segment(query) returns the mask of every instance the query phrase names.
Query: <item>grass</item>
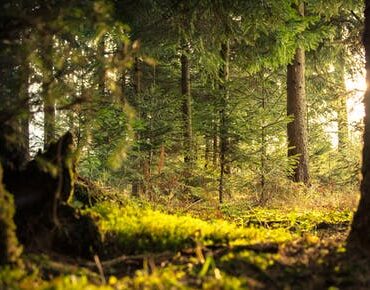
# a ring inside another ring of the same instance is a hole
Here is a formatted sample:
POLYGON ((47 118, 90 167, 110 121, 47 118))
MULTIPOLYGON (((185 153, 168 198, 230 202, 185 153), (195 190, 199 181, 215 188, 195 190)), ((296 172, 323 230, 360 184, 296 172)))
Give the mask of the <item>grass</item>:
POLYGON ((217 219, 210 221, 206 221, 187 215, 168 214, 158 210, 155 210, 147 206, 140 206, 132 204, 121 207, 112 204, 102 203, 91 210, 101 216, 99 224, 102 233, 106 236, 114 239, 121 251, 130 254, 146 252, 158 252, 168 250, 176 251, 188 247, 193 247, 199 243, 206 245, 231 245, 236 243, 253 244, 265 242, 266 243, 276 242, 281 243, 292 239, 294 234, 286 229, 282 228, 269 229, 251 225, 247 227, 243 226, 224 220, 217 219))
MULTIPOLYGON (((194 289, 303 289, 311 287, 322 289, 354 283, 357 277, 341 258, 345 250, 343 242, 352 217, 351 209, 311 210, 295 210, 257 207, 252 208, 242 203, 228 203, 216 210, 203 203, 202 213, 194 209, 188 214, 170 213, 159 206, 135 202, 128 199, 119 204, 103 202, 86 211, 98 217, 98 226, 105 240, 106 254, 101 264, 104 276, 97 270, 96 263, 69 258, 58 260, 58 268, 54 261, 41 258, 37 255, 25 256, 27 270, 7 269, 0 270, 0 289, 194 289), (121 257, 115 263, 114 257, 121 257), (325 236, 321 234, 329 231, 325 236)), ((363 275, 365 283, 368 276, 363 275)), ((368 268, 360 267, 361 271, 368 268)))

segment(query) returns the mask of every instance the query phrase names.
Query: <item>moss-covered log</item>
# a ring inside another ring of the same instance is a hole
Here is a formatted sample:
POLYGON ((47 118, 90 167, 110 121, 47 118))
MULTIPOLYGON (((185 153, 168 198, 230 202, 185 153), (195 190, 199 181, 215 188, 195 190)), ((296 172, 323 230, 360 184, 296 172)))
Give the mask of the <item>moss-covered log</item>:
POLYGON ((5 189, 2 183, 2 176, 3 174, 1 164, 0 167, 0 266, 7 264, 20 264, 20 255, 22 251, 22 248, 19 244, 16 235, 16 227, 13 220, 14 212, 14 207, 13 198, 5 189))

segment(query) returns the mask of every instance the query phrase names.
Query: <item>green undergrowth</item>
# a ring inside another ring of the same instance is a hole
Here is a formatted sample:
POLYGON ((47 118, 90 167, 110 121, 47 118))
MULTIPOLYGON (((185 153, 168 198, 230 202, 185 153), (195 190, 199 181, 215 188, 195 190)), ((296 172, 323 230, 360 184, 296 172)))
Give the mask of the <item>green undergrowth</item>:
POLYGON ((309 232, 317 232, 315 231, 333 228, 337 229, 340 228, 344 229, 348 227, 353 217, 353 212, 350 210, 333 210, 329 211, 309 210, 304 211, 294 210, 290 211, 277 209, 269 209, 257 207, 257 208, 242 209, 233 207, 228 207, 226 204, 221 210, 229 219, 239 224, 242 224, 247 227, 251 226, 255 227, 271 229, 282 228, 296 233, 309 232))
MULTIPOLYGON (((158 209, 147 203, 123 200, 121 204, 105 202, 99 203, 85 211, 96 216, 106 247, 107 257, 100 257, 103 265, 104 277, 94 265, 87 269, 77 260, 64 266, 58 260, 58 268, 63 270, 50 269, 45 272, 48 267, 42 259, 29 258, 27 271, 4 269, 0 269, 0 289, 45 289, 56 290, 69 289, 73 290, 92 289, 112 290, 123 289, 305 289, 305 283, 312 283, 318 289, 326 289, 333 285, 340 285, 343 276, 351 272, 340 273, 337 255, 345 251, 342 243, 337 241, 325 242, 316 234, 322 229, 339 227, 348 228, 352 215, 351 211, 291 211, 261 208, 249 208, 225 205, 218 210, 222 218, 213 218, 210 210, 207 220, 184 214, 170 214, 163 209, 158 209), (105 259, 110 260, 123 255, 129 258, 112 266, 103 263, 105 259), (332 276, 327 284, 326 278, 332 276), (316 281, 310 278, 315 275, 316 281), (131 271, 126 270, 133 266, 131 271), (320 285, 328 285, 323 288, 320 285)), ((353 283, 353 277, 349 276, 349 283, 353 283)))
POLYGON ((277 228, 271 229, 263 228, 253 225, 246 226, 224 220, 217 219, 210 221, 206 221, 187 215, 168 214, 159 210, 152 209, 150 206, 145 206, 132 203, 122 207, 113 204, 105 203, 101 203, 91 210, 100 216, 99 227, 104 235, 115 241, 115 245, 123 252, 128 253, 157 252, 169 250, 174 251, 189 247, 193 247, 198 244, 207 245, 221 245, 232 246, 237 244, 280 243, 288 241, 294 237, 293 233, 283 228, 277 228))

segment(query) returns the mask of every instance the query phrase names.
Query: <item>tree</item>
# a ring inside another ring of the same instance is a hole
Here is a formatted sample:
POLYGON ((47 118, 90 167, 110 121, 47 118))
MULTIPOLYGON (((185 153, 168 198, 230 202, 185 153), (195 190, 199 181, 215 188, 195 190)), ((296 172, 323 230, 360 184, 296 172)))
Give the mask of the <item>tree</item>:
POLYGON ((184 163, 185 161, 186 178, 189 178, 191 175, 191 170, 194 157, 193 149, 192 116, 192 101, 190 83, 190 74, 189 59, 188 55, 189 51, 186 44, 181 55, 181 83, 182 105, 182 109, 184 132, 184 142, 183 140, 184 148, 184 163))
MULTIPOLYGON (((72 152, 72 134, 65 134, 63 146, 60 142, 50 146, 50 151, 36 156, 45 163, 33 160, 27 163, 28 148, 27 139, 23 137, 26 133, 31 110, 45 113, 45 142, 49 141, 55 133, 54 120, 66 116, 66 112, 78 106, 93 113, 97 112, 103 98, 96 96, 97 82, 93 82, 95 69, 91 65, 91 56, 94 49, 92 43, 100 40, 102 35, 114 25, 124 27, 119 21, 112 21, 112 13, 109 1, 101 1, 87 2, 78 0, 67 3, 61 1, 51 6, 45 1, 27 1, 19 0, 0 2, 0 70, 2 77, 0 81, 0 159, 1 163, 0 194, 0 232, 1 264, 15 262, 21 253, 16 238, 13 216, 15 210, 12 195, 17 205, 16 223, 21 234, 27 232, 19 226, 28 222, 37 228, 37 223, 19 208, 30 206, 48 226, 57 225, 56 220, 52 220, 49 214, 60 207, 68 208, 63 217, 70 221, 78 222, 73 216, 78 213, 66 204, 72 191, 75 177, 74 166, 75 156, 72 152), (41 86, 41 98, 35 94, 28 94, 28 88, 35 84, 34 89, 41 86), (63 159, 63 149, 68 151, 68 158, 63 159), (83 94, 79 88, 85 86, 87 93, 83 94), (58 104, 58 116, 55 116, 55 104, 58 104), (84 74, 84 80, 77 79, 84 74), (26 195, 26 201, 21 199, 26 195)), ((122 61, 114 66, 126 67, 130 60, 131 47, 121 51, 122 61)), ((71 239, 65 227, 57 227, 62 230, 51 237, 71 239)), ((123 46, 129 43, 128 36, 120 38, 123 46)), ((62 125, 61 130, 67 130, 62 125)), ((19 235, 21 241, 24 237, 19 235)))
POLYGON ((225 191, 225 183, 226 175, 230 173, 229 140, 229 122, 230 124, 229 115, 229 90, 227 89, 229 78, 230 47, 229 40, 228 40, 221 44, 221 51, 222 65, 220 69, 220 86, 221 96, 220 121, 219 128, 220 132, 219 137, 220 141, 219 158, 220 167, 219 186, 219 202, 223 204, 223 200, 225 191))
POLYGON ((53 95, 52 87, 54 83, 53 68, 53 35, 47 35, 41 39, 43 40, 43 47, 40 47, 40 57, 42 60, 42 72, 43 76, 42 81, 42 97, 43 101, 44 121, 44 150, 51 142, 55 140, 55 124, 56 120, 55 101, 56 98, 53 95))
POLYGON ((337 98, 335 106, 336 111, 337 115, 337 123, 338 129, 337 133, 338 139, 338 151, 343 154, 345 153, 345 150, 348 145, 349 131, 348 121, 347 100, 347 93, 345 85, 345 72, 344 61, 340 60, 335 68, 338 75, 337 98))
POLYGON ((365 63, 367 88, 365 93, 363 102, 365 107, 364 128, 364 133, 363 137, 364 143, 362 159, 362 174, 363 178, 361 182, 361 196, 358 208, 354 216, 348 240, 348 248, 357 250, 360 249, 369 256, 370 254, 370 213, 370 146, 370 81, 370 0, 365 0, 365 7, 364 14, 365 20, 363 38, 363 43, 365 50, 365 63))
MULTIPOLYGON (((139 57, 135 57, 133 77, 134 81, 133 84, 135 99, 135 103, 140 104, 142 96, 142 62, 139 57)), ((136 132, 135 138, 137 144, 137 155, 134 161, 136 165, 138 172, 142 173, 143 167, 142 156, 140 156, 141 147, 140 144, 142 136, 140 136, 140 132, 136 132)), ((143 187, 142 180, 141 176, 135 176, 132 185, 132 195, 138 197, 142 192, 143 187)), ((138 116, 140 119, 142 114, 141 110, 138 110, 138 116)))
MULTIPOLYGON (((288 156, 297 156, 298 161, 292 179, 297 182, 309 183, 308 155, 307 132, 307 124, 306 126, 307 119, 305 89, 305 53, 304 48, 298 47, 296 50, 293 61, 287 68, 287 114, 293 116, 293 121, 288 124, 288 156)), ((299 15, 304 16, 304 5, 302 2, 298 8, 299 15)))

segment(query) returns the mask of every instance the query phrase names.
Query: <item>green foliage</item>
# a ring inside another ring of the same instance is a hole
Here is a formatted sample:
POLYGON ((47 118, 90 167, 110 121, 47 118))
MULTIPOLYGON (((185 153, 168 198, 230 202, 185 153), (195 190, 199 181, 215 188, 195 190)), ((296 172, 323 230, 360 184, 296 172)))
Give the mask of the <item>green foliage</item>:
MULTIPOLYGON (((124 199, 124 207, 104 202, 88 210, 100 218, 100 228, 106 239, 106 244, 113 251, 110 255, 128 258, 129 264, 116 264, 111 268, 108 264, 115 260, 102 261, 105 273, 105 283, 100 282, 101 277, 73 264, 53 263, 52 259, 47 265, 44 258, 36 256, 25 257, 30 272, 6 268, 0 270, 0 285, 8 289, 110 289, 244 289, 248 289, 254 285, 268 285, 273 282, 277 274, 280 278, 278 285, 293 285, 305 273, 325 270, 325 280, 329 275, 335 279, 342 274, 337 262, 332 262, 336 270, 330 268, 326 263, 329 251, 334 251, 338 255, 346 249, 340 244, 332 245, 328 242, 320 242, 320 231, 331 229, 333 235, 337 235, 336 229, 345 230, 352 217, 351 211, 285 211, 276 209, 256 208, 248 211, 240 204, 221 208, 226 219, 205 221, 188 215, 170 214, 154 209, 150 205, 124 199), (136 257, 142 257, 139 268, 128 275, 120 275, 119 271, 131 266, 136 257), (41 277, 44 270, 51 272, 63 271, 46 281, 41 277), (278 253, 260 250, 276 244, 280 249, 278 253), (303 266, 312 255, 309 266, 303 266)), ((215 209, 208 209, 208 216, 212 215, 215 209)), ((92 269, 96 270, 95 263, 92 269)))
MULTIPOLYGON (((97 113, 97 117, 92 125, 91 132, 89 132, 91 138, 89 141, 88 151, 83 153, 80 165, 81 172, 85 175, 97 180, 101 179, 104 172, 121 165, 130 144, 130 136, 127 128, 128 126, 128 120, 127 115, 119 104, 108 104, 107 106, 101 107, 97 113)), ((105 182, 109 182, 107 179, 105 182)))
MULTIPOLYGON (((358 159, 346 160, 335 154, 330 141, 321 142, 327 135, 325 124, 335 116, 332 103, 336 97, 330 84, 339 79, 327 73, 334 59, 333 55, 344 50, 347 57, 355 55, 356 48, 347 44, 358 35, 359 23, 355 16, 361 8, 358 3, 341 1, 312 1, 306 4, 305 17, 300 16, 293 4, 297 1, 262 1, 190 2, 174 5, 169 1, 140 1, 136 3, 115 1, 99 1, 86 6, 76 0, 74 7, 59 7, 53 14, 56 20, 40 19, 57 30, 51 34, 41 28, 33 31, 26 43, 31 48, 26 58, 31 67, 31 83, 36 89, 32 100, 37 111, 42 111, 42 83, 51 79, 48 90, 55 100, 58 109, 56 130, 58 134, 68 129, 76 133, 80 156, 79 172, 86 176, 129 191, 135 182, 141 185, 143 194, 150 199, 158 199, 191 191, 193 196, 202 197, 217 188, 219 169, 220 112, 223 108, 223 92, 220 88, 220 68, 224 63, 220 54, 220 45, 228 40, 231 46, 230 80, 222 85, 229 95, 226 108, 228 120, 227 139, 231 142, 227 158, 232 175, 226 177, 226 189, 231 194, 257 188, 261 202, 265 202, 264 187, 289 174, 295 166, 297 157, 288 159, 286 155, 286 124, 292 120, 285 115, 285 66, 290 62, 297 46, 304 47, 308 52, 307 88, 309 103, 310 153, 313 179, 322 182, 358 182, 353 173, 357 169, 358 159), (181 75, 180 52, 185 41, 189 48, 187 55, 190 61, 191 89, 193 112, 192 119, 194 151, 193 178, 184 178, 184 129, 181 110, 180 83, 181 75), (134 56, 140 63, 141 91, 135 92, 134 56), (49 56, 38 44, 46 40, 48 35, 52 48, 49 56), (328 160, 334 156, 338 163, 328 166, 328 160), (344 170, 345 165, 351 167, 350 172, 344 170), (78 19, 84 17, 88 20, 83 23, 78 19), (48 71, 50 61, 54 71, 48 71)), ((353 152, 349 149, 346 156, 353 152)))
MULTIPOLYGON (((124 200, 125 206, 104 202, 87 210, 100 217, 99 225, 107 245, 107 255, 145 254, 140 268, 129 277, 108 276, 106 285, 94 285, 85 274, 61 275, 48 282, 42 280, 37 273, 28 276, 23 272, 6 268, 0 271, 0 286, 27 289, 168 289, 202 288, 207 289, 280 288, 265 272, 284 263, 284 251, 300 242, 306 246, 315 247, 318 264, 321 253, 317 235, 326 229, 340 232, 347 227, 352 217, 350 210, 321 211, 275 210, 253 206, 278 200, 287 208, 294 203, 305 203, 337 198, 335 186, 358 183, 359 146, 350 142, 340 150, 335 149, 327 131, 340 121, 337 101, 346 94, 343 86, 344 78, 354 72, 359 54, 358 39, 361 18, 356 14, 363 7, 356 1, 305 1, 305 16, 299 14, 295 6, 301 1, 276 0, 254 1, 105 1, 72 1, 67 5, 63 2, 47 5, 43 2, 19 0, 1 5, 0 24, 4 31, 0 35, 2 74, 0 98, 2 123, 19 117, 18 123, 45 110, 49 101, 56 110, 55 135, 71 129, 76 136, 79 155, 79 172, 104 184, 124 188, 127 193, 136 181, 148 199, 170 203, 178 196, 184 212, 197 203, 215 194, 220 176, 220 136, 228 141, 226 189, 231 198, 236 192, 249 204, 235 205, 241 200, 235 199, 215 211, 214 205, 202 213, 208 221, 185 214, 170 214, 146 205, 140 205, 124 200), (285 70, 298 46, 307 50, 308 125, 310 134, 310 152, 313 181, 333 185, 334 190, 322 190, 289 183, 286 178, 295 165, 297 157, 286 158, 286 126, 292 119, 286 116, 285 70), (184 161, 184 130, 181 103, 181 70, 180 55, 185 48, 190 62, 194 159, 191 176, 186 176, 187 166, 184 161), (222 79, 226 61, 220 55, 220 45, 230 41, 230 80, 222 79), (247 246, 276 244, 281 247, 278 254, 254 252, 247 246), (174 259, 153 267, 152 254, 170 251, 174 259), (251 267, 256 278, 269 284, 259 284, 250 278, 251 267), (227 118, 227 130, 223 129, 221 111, 227 118), (195 202, 185 208, 183 202, 197 198, 195 202), (133 68, 134 56, 141 69, 133 68), (140 89, 135 81, 140 77, 140 89)), ((14 132, 4 138, 17 144, 19 134, 14 132)), ((10 208, 4 207, 4 221, 14 214, 10 208)), ((335 199, 330 208, 344 209, 335 199)), ((43 127, 49 126, 45 111, 43 127)), ((287 268, 298 276, 300 270, 287 268)), ((346 192, 341 188, 341 201, 346 192)))
POLYGON ((287 211, 259 208, 254 208, 250 210, 244 210, 232 208, 222 207, 223 212, 235 220, 246 225, 271 229, 280 228, 284 228, 292 232, 296 232, 300 233, 305 232, 310 232, 315 233, 317 229, 333 226, 344 227, 348 226, 352 219, 352 211, 347 210, 341 211, 326 211, 328 212, 318 211, 287 211))
POLYGON ((101 230, 108 237, 112 235, 117 239, 117 247, 123 251, 128 253, 161 251, 168 250, 176 251, 188 247, 194 247, 198 242, 206 245, 213 244, 228 244, 239 243, 249 244, 258 243, 263 241, 276 242, 283 242, 292 238, 291 234, 287 231, 279 229, 273 230, 267 230, 252 227, 248 228, 244 228, 221 220, 206 222, 189 216, 171 215, 145 207, 139 207, 136 205, 128 205, 122 208, 104 203, 95 207, 94 210, 101 215, 100 226, 101 230))

